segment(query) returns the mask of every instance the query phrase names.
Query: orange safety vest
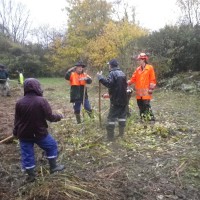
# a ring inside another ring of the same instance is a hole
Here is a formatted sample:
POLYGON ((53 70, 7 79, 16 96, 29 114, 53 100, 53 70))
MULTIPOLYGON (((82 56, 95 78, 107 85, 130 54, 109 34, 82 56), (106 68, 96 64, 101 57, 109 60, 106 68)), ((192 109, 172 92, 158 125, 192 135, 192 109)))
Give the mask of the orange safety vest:
POLYGON ((81 78, 85 78, 89 76, 85 73, 78 74, 77 72, 72 72, 70 76, 70 80, 68 81, 70 81, 70 85, 73 86, 77 86, 84 85, 82 86, 86 85, 86 81, 84 80, 80 80, 81 78))
POLYGON ((148 99, 146 100, 152 99, 152 95, 150 94, 149 93, 149 89, 153 90, 155 88, 156 84, 156 79, 154 69, 152 65, 146 64, 144 69, 142 71, 142 67, 140 66, 136 69, 131 78, 129 84, 135 84, 136 96, 137 99, 148 99))

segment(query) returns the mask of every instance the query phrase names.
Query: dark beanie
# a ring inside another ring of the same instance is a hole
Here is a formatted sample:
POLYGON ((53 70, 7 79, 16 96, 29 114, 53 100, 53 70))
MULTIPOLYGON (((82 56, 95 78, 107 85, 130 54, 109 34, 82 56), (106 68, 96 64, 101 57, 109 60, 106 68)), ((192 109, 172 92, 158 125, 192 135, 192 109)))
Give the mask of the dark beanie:
POLYGON ((113 67, 117 67, 119 64, 117 60, 115 59, 113 59, 109 61, 109 65, 111 65, 113 67))

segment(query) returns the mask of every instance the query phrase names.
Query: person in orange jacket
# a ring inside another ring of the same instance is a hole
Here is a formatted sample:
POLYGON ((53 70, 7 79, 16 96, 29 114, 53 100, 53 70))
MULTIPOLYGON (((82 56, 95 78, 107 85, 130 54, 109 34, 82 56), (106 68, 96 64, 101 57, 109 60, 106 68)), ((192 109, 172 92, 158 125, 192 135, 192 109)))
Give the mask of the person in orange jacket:
POLYGON ((85 73, 83 69, 87 66, 81 62, 77 62, 74 67, 73 67, 69 69, 68 70, 65 75, 65 79, 70 82, 71 89, 70 90, 70 102, 73 103, 74 114, 75 114, 77 122, 79 125, 81 122, 81 117, 80 115, 81 107, 82 103, 84 107, 89 116, 92 118, 92 110, 88 97, 87 89, 86 84, 91 84, 92 82, 92 78, 86 73, 85 73))
POLYGON ((136 95, 137 103, 138 106, 140 111, 140 115, 142 120, 153 121, 155 121, 155 118, 151 108, 150 101, 152 98, 152 93, 156 86, 156 78, 153 66, 149 64, 148 65, 147 59, 148 61, 148 56, 144 53, 140 53, 137 58, 138 62, 139 62, 139 66, 134 72, 131 78, 128 82, 128 85, 135 84, 136 95))

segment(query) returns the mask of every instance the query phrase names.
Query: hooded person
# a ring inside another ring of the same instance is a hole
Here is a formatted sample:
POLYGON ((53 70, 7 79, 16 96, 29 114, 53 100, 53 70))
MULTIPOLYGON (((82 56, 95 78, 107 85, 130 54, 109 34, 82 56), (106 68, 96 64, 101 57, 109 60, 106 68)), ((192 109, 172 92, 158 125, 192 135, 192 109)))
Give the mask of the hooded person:
POLYGON ((78 124, 81 123, 81 115, 80 117, 81 105, 85 106, 84 107, 84 108, 90 117, 92 117, 92 111, 90 103, 88 97, 87 89, 86 84, 90 84, 92 83, 92 79, 83 69, 87 66, 81 62, 77 62, 74 67, 71 68, 67 71, 65 75, 65 79, 70 82, 70 102, 73 103, 74 115, 75 113, 76 119, 78 124))
POLYGON ((107 123, 106 127, 107 133, 107 139, 111 142, 114 138, 115 121, 118 119, 119 127, 119 136, 123 136, 124 135, 124 131, 126 124, 126 110, 128 101, 127 94, 127 79, 125 74, 120 68, 117 60, 115 59, 113 59, 108 62, 109 67, 109 74, 107 78, 103 78, 102 72, 97 72, 97 77, 100 83, 107 87, 110 99, 110 106, 109 113, 107 119, 107 123))
POLYGON ((46 156, 49 162, 50 168, 50 174, 64 169, 64 165, 57 165, 56 161, 58 154, 58 150, 57 143, 48 131, 48 126, 47 121, 52 122, 56 122, 62 120, 62 115, 58 114, 53 114, 50 106, 47 100, 43 96, 43 92, 41 88, 40 84, 38 80, 33 78, 27 78, 24 83, 24 97, 17 101, 15 108, 15 115, 13 135, 19 139, 20 146, 22 167, 28 175, 27 181, 31 182, 35 180, 35 173, 34 169, 36 165, 35 161, 34 150, 34 144, 36 144, 42 149, 46 152, 46 156))

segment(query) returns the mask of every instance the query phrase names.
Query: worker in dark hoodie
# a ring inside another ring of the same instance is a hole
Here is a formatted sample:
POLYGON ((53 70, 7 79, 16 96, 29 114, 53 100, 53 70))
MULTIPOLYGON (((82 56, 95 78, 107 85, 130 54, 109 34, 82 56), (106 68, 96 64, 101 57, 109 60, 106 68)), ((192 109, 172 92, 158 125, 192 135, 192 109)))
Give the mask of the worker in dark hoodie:
POLYGON ((47 121, 52 122, 56 122, 62 119, 62 114, 53 114, 50 106, 47 100, 43 96, 43 92, 41 88, 40 84, 38 80, 33 78, 27 78, 24 83, 24 97, 16 102, 15 113, 15 117, 13 135, 19 139, 20 144, 21 158, 22 166, 25 170, 28 175, 27 180, 29 182, 33 182, 35 179, 35 173, 34 169, 35 167, 34 144, 36 144, 42 149, 46 152, 46 156, 49 162, 50 168, 50 174, 64 169, 64 165, 58 165, 56 161, 58 154, 58 150, 57 143, 48 131, 47 121))

